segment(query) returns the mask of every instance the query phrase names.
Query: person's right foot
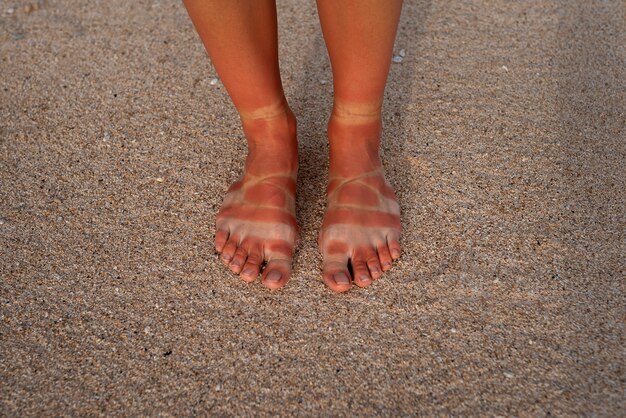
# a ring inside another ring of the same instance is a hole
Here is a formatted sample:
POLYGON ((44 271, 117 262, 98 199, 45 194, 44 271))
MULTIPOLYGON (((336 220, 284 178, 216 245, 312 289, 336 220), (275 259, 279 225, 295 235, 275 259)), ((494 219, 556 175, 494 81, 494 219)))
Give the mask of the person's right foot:
POLYGON ((298 164, 297 157, 296 122, 292 112, 287 108, 258 115, 242 116, 244 131, 248 140, 248 154, 242 178, 230 187, 216 219, 215 247, 225 265, 232 271, 239 274, 244 281, 250 282, 256 280, 265 263, 262 275, 262 283, 269 288, 279 288, 285 285, 290 278, 293 253, 298 236, 298 228, 295 216, 296 177, 298 164))

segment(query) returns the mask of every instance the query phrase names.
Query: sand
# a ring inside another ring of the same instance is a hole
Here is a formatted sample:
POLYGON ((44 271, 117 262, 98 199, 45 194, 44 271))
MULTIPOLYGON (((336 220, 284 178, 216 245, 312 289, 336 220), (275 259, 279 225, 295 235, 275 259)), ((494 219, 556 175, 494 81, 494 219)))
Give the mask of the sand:
POLYGON ((391 271, 369 288, 334 295, 320 280, 320 255, 314 242, 322 219, 327 165, 325 126, 332 99, 332 81, 313 1, 279 1, 281 63, 287 97, 298 116, 301 153, 298 204, 302 241, 296 254, 293 280, 279 292, 243 282, 225 270, 213 251, 214 218, 226 188, 241 172, 246 145, 234 110, 191 25, 182 4, 176 1, 13 1, 0 3, 0 416, 260 415, 301 416, 406 416, 421 415, 616 416, 625 414, 625 211, 626 7, 622 1, 406 1, 401 21, 394 61, 386 95, 383 147, 388 178, 397 190, 403 214, 403 256, 391 271))

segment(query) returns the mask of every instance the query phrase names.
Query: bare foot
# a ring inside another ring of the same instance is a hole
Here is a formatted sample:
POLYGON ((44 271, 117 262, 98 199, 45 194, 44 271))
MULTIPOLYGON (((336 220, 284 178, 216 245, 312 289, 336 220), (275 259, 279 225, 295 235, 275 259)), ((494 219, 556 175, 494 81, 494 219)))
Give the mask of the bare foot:
POLYGON ((338 115, 334 114, 329 122, 330 160, 330 173, 327 194, 327 205, 325 217, 318 239, 324 261, 323 268, 323 279, 332 290, 340 292, 350 289, 353 282, 360 287, 366 287, 392 267, 392 261, 400 257, 400 246, 399 241, 401 229, 399 207, 393 190, 385 179, 378 151, 381 128, 380 116, 368 116, 338 115))
POLYGON ((298 228, 295 216, 295 203, 297 160, 296 122, 291 111, 283 109, 255 115, 241 116, 248 143, 249 150, 242 178, 230 187, 216 219, 216 229, 215 246, 223 262, 232 271, 239 274, 244 281, 251 282, 257 278, 265 262, 262 277, 262 283, 269 288, 279 288, 285 285, 290 278, 293 253, 298 236, 298 228))

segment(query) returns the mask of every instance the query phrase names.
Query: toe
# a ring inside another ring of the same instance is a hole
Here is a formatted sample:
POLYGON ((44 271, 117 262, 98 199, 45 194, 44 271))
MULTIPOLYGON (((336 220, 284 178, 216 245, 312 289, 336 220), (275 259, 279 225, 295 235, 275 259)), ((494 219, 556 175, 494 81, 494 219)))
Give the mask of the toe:
POLYGON ((363 253, 359 251, 354 254, 351 261, 354 280, 355 284, 360 287, 365 287, 369 286, 372 282, 372 278, 369 272, 363 253))
POLYGON ((399 258, 401 254, 401 250, 399 240, 395 233, 391 235, 387 237, 387 243, 390 254, 393 260, 395 260, 399 258))
POLYGON ((369 272, 367 266, 363 260, 359 260, 361 261, 356 261, 352 263, 353 269, 354 281, 357 286, 362 287, 367 287, 372 283, 372 279, 369 272))
POLYGON ((325 282, 331 290, 338 292, 343 292, 349 290, 352 286, 351 282, 352 282, 350 274, 347 268, 348 258, 343 259, 334 258, 332 259, 325 259, 323 269, 323 277, 325 282))
POLYGON ((241 270, 240 276, 244 281, 249 282, 254 281, 258 277, 261 267, 263 261, 260 249, 253 247, 248 253, 246 261, 241 270))
POLYGON ((371 249, 366 250, 364 256, 368 268, 372 279, 377 280, 382 274, 382 270, 379 258, 376 252, 373 248, 369 248, 371 249))
POLYGON ((223 262, 227 265, 230 263, 233 258, 238 246, 236 241, 231 237, 225 245, 222 252, 221 253, 221 258, 223 262))
POLYGON ((239 273, 245 263, 247 256, 247 252, 243 246, 240 246, 236 251, 229 265, 229 269, 235 273, 239 273))
POLYGON ((219 230, 216 232, 215 239, 215 247, 217 252, 221 254, 228 240, 229 234, 229 232, 225 230, 219 230))
POLYGON ((270 259, 265 268, 262 275, 262 282, 267 288, 276 289, 283 287, 289 280, 291 273, 291 260, 282 258, 278 259, 270 259))
POLYGON ((392 258, 387 245, 386 243, 383 243, 377 246, 378 255, 382 268, 383 271, 386 271, 392 268, 392 258))

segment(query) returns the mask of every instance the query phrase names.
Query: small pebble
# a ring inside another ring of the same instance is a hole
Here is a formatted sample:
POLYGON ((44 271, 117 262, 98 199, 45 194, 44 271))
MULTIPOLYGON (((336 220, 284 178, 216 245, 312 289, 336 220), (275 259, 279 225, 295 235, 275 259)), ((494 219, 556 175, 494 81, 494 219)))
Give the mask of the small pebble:
POLYGON ((403 61, 403 57, 399 55, 397 55, 393 57, 392 61, 395 63, 401 63, 403 61))
POLYGON ((320 83, 324 85, 325 84, 327 83, 327 80, 320 80, 320 83))
POLYGON ((503 64, 502 69, 507 72, 509 71, 507 66, 504 66, 503 64))
POLYGON ((7 15, 8 14, 12 14, 14 13, 14 9, 12 8, 10 8, 6 10, 7 15))
POLYGON ((218 78, 214 78, 210 81, 210 85, 214 85, 218 84, 219 80, 218 78))
POLYGON ((37 3, 33 4, 29 4, 24 7, 24 9, 25 13, 29 14, 39 9, 39 4, 35 4, 37 3))
POLYGON ((406 56, 406 52, 405 49, 401 49, 399 52, 399 56, 401 57, 405 57, 406 56))
POLYGON ((503 372, 503 373, 506 378, 510 378, 509 379, 514 377, 514 374, 510 372, 503 372))

